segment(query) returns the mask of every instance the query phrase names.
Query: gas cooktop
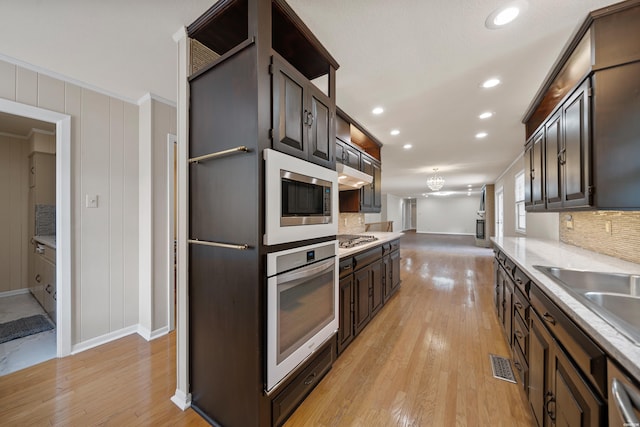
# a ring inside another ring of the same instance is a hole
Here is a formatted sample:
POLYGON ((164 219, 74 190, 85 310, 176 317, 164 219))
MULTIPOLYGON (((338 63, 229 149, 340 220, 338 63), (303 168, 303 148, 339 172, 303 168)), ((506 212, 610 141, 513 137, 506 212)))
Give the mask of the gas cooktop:
POLYGON ((349 248, 355 247, 360 245, 372 242, 378 240, 375 236, 369 235, 338 235, 339 247, 344 249, 349 248))

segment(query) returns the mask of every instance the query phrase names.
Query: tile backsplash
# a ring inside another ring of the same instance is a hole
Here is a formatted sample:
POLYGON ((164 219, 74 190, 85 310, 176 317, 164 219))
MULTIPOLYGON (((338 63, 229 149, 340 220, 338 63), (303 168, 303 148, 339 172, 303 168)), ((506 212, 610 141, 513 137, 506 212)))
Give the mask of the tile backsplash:
POLYGON ((365 232, 365 217, 363 213, 340 213, 339 217, 339 221, 338 234, 356 234, 365 232))
POLYGON ((56 205, 47 205, 39 204, 35 206, 35 235, 40 236, 51 236, 56 234, 56 205))
POLYGON ((569 244, 599 253, 636 263, 640 263, 640 211, 590 211, 588 212, 564 212, 559 214, 560 232, 560 241, 569 244))

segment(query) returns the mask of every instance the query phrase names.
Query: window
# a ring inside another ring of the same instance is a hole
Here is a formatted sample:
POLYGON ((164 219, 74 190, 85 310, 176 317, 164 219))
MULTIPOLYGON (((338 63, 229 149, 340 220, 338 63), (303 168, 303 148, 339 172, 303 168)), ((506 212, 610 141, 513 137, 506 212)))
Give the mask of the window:
POLYGON ((525 179, 524 170, 515 175, 515 223, 517 232, 526 233, 526 218, 525 201, 524 203, 525 195, 525 179))

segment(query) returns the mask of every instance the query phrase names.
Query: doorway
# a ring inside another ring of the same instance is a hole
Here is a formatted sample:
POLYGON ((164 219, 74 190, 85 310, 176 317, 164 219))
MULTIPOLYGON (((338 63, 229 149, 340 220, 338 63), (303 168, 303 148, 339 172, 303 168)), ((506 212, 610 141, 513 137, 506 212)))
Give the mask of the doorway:
POLYGON ((504 218, 503 195, 503 187, 500 187, 496 192, 496 238, 501 239, 504 235, 504 218))
MULTIPOLYGON (((53 244, 55 251, 42 249, 44 255, 48 255, 50 263, 56 266, 50 273, 49 281, 55 283, 55 298, 51 299, 49 308, 56 320, 55 325, 55 356, 62 357, 71 353, 71 202, 71 119, 68 115, 0 98, 0 113, 20 119, 33 120, 52 125, 54 130, 55 159, 53 169, 54 183, 49 183, 55 187, 55 202, 50 204, 55 205, 55 214, 48 219, 55 224, 49 224, 55 231, 55 238, 53 244)), ((24 294, 30 292, 26 274, 17 293, 24 294)), ((27 162, 27 177, 30 177, 30 168, 37 166, 27 162)), ((27 231, 27 249, 31 242, 31 237, 27 231)), ((45 280, 42 275, 39 280, 45 280)))

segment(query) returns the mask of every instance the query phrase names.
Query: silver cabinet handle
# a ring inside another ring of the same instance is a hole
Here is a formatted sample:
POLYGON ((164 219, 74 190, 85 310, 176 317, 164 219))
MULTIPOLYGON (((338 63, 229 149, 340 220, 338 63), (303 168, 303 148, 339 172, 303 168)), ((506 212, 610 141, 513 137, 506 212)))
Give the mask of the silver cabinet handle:
POLYGON ((640 425, 640 421, 636 416, 634 412, 634 408, 640 408, 640 395, 624 386, 624 384, 614 378, 612 382, 611 390, 616 407, 622 417, 624 424, 629 426, 640 425))

